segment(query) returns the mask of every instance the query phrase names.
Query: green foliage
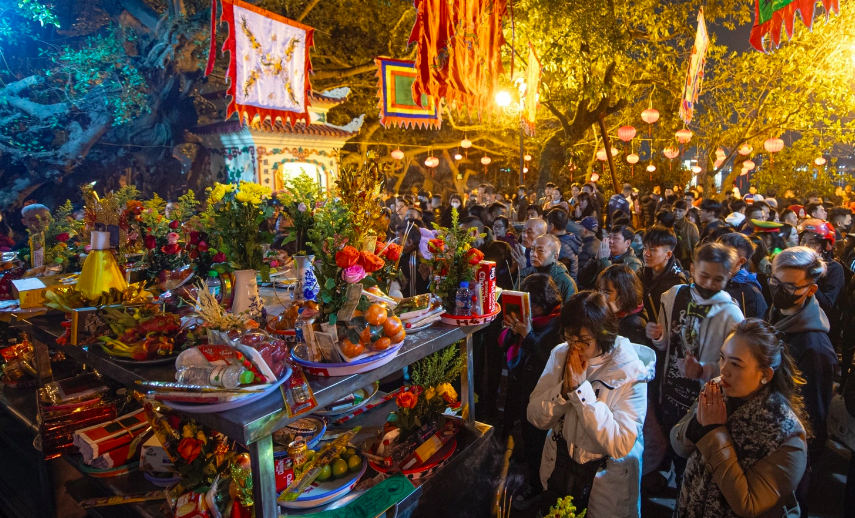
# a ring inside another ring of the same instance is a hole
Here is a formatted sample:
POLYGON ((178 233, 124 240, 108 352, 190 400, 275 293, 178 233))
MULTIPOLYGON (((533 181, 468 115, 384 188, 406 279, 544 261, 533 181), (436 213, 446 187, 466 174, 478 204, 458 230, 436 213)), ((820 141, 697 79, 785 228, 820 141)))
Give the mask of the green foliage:
POLYGON ((573 505, 571 495, 558 500, 555 505, 550 508, 545 518, 585 518, 588 509, 583 510, 580 514, 577 514, 577 509, 575 505, 573 505))
POLYGON ((192 190, 188 190, 187 193, 179 197, 177 202, 171 211, 170 219, 181 221, 186 221, 195 214, 196 208, 200 202, 196 199, 195 194, 192 190))
POLYGON ((338 311, 344 303, 346 283, 339 282, 339 268, 335 261, 335 254, 348 244, 355 244, 355 236, 352 224, 353 218, 352 212, 341 203, 327 203, 320 209, 314 212, 314 227, 308 230, 309 244, 314 253, 316 259, 315 270, 321 289, 318 296, 324 305, 325 314, 330 315, 338 311))
POLYGON ((305 247, 309 229, 314 226, 314 213, 317 203, 324 199, 325 194, 323 188, 312 178, 302 170, 300 175, 288 178, 284 183, 284 189, 277 194, 277 199, 282 205, 283 213, 290 219, 290 224, 286 228, 287 236, 282 244, 296 241, 296 250, 298 254, 305 255, 306 251, 305 247))
POLYGON ((444 383, 451 383, 458 379, 463 371, 464 365, 463 357, 459 353, 457 346, 455 345, 436 352, 420 360, 412 365, 411 373, 411 377, 413 384, 424 387, 436 387, 444 383))
POLYGON ((31 22, 38 22, 41 27, 47 25, 60 27, 59 20, 51 7, 34 0, 13 0, 6 6, 0 7, 0 53, 5 45, 9 47, 19 44, 23 38, 32 38, 35 34, 31 22))

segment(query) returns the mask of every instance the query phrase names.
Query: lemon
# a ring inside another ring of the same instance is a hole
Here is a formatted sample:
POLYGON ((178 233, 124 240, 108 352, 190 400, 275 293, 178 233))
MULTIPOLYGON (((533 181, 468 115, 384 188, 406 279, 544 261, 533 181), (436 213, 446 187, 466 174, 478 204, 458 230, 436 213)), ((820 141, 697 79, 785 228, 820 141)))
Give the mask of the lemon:
POLYGON ((323 482, 329 479, 332 475, 332 469, 330 465, 324 465, 316 479, 319 482, 323 482))
POLYGON ((362 458, 358 455, 352 455, 347 461, 347 465, 350 472, 356 472, 360 470, 362 466, 362 458))
POLYGON ((342 477, 348 470, 348 463, 342 459, 336 459, 332 464, 332 473, 335 478, 342 477))
POLYGON ((357 453, 354 447, 348 447, 342 455, 342 458, 346 460, 353 456, 357 453))
POLYGON ((307 453, 307 462, 314 460, 317 452, 313 450, 308 450, 307 453))

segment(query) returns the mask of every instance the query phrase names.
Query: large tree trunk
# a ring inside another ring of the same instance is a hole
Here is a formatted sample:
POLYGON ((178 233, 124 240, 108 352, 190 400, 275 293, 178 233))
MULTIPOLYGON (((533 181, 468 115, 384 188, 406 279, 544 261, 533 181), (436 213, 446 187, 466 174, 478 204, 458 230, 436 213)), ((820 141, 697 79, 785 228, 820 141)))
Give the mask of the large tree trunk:
POLYGON ((555 133, 545 142, 540 156, 539 165, 539 176, 536 184, 536 188, 538 192, 545 188, 546 183, 551 181, 558 176, 561 170, 565 165, 565 151, 562 145, 559 133, 555 133))

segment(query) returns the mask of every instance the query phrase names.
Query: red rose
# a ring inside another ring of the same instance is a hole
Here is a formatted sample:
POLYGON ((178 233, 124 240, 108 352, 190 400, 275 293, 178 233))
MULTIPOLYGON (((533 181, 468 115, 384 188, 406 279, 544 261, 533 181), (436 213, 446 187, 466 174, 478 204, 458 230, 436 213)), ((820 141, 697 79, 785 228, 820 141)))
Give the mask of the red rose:
POLYGON ((383 252, 383 255, 390 261, 396 261, 400 258, 402 251, 402 247, 399 245, 393 243, 389 244, 383 252))
POLYGON ((466 252, 466 257, 470 265, 476 265, 480 263, 484 258, 484 254, 479 250, 475 248, 472 248, 466 252))
POLYGON ((161 247, 161 251, 166 254, 169 255, 173 255, 177 254, 180 250, 181 248, 179 244, 175 243, 176 244, 168 244, 161 247))
POLYGON ((57 241, 64 243, 70 239, 70 235, 67 233, 61 233, 56 236, 57 241))
POLYGON ((156 247, 157 241, 154 235, 146 235, 144 239, 144 244, 146 248, 147 249, 152 250, 156 247))
POLYGON ((200 241, 198 244, 198 248, 199 252, 207 252, 209 249, 209 245, 204 241, 200 241))
POLYGON ((197 458, 201 452, 201 443, 198 439, 188 437, 181 440, 177 447, 177 451, 188 464, 197 458))
POLYGON ((189 244, 192 245, 196 245, 202 240, 200 232, 196 231, 191 231, 189 235, 189 244))
POLYGON ((218 252, 219 253, 215 254, 212 260, 215 263, 222 263, 226 261, 226 257, 224 253, 222 252, 218 252))
POLYGON ((343 268, 347 268, 356 265, 360 257, 360 252, 351 246, 345 246, 342 250, 336 253, 335 260, 338 267, 343 268))
POLYGON ((358 264, 362 266, 367 273, 371 273, 380 269, 385 266, 385 262, 379 257, 373 253, 365 251, 361 251, 358 264))
POLYGON ((434 254, 441 252, 445 250, 445 242, 441 239, 432 239, 428 241, 428 251, 434 254))
POLYGON ((177 220, 173 220, 168 225, 170 229, 175 230, 179 228, 180 222, 177 220))
POLYGON ((401 408, 413 409, 416 405, 418 400, 418 396, 414 393, 409 391, 403 391, 396 396, 396 404, 401 408))
POLYGON ((181 420, 179 416, 174 414, 171 414, 166 417, 168 423, 170 427, 174 430, 181 430, 181 420))

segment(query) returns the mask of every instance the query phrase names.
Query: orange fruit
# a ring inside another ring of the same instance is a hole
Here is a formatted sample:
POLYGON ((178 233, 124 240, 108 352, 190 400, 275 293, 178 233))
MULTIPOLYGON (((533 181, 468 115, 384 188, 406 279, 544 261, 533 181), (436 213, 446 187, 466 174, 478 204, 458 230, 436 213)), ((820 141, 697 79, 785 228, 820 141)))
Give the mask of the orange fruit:
POLYGON ((406 337, 406 332, 402 327, 399 332, 394 335, 389 337, 390 340, 392 344, 396 344, 402 342, 406 337))
POLYGON ((356 317, 363 316, 363 312, 360 310, 355 310, 353 314, 354 319, 356 317))
POLYGON ((385 321, 383 325, 384 329, 385 336, 392 336, 398 333, 402 328, 403 330, 403 325, 399 317, 395 316, 392 316, 385 321))
POLYGON ((340 348, 342 353, 349 358, 356 357, 364 352, 364 347, 360 344, 355 344, 348 339, 346 338, 342 340, 340 348))
POLYGON ((372 346, 374 350, 378 351, 382 351, 390 347, 392 342, 389 337, 382 337, 377 340, 372 346))
POLYGON ((371 304, 367 310, 364 315, 367 322, 372 325, 380 325, 384 324, 387 318, 386 308, 378 304, 371 304))
POLYGON ((370 343, 371 341, 371 330, 369 326, 366 326, 362 331, 360 334, 360 342, 365 343, 370 343))

